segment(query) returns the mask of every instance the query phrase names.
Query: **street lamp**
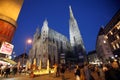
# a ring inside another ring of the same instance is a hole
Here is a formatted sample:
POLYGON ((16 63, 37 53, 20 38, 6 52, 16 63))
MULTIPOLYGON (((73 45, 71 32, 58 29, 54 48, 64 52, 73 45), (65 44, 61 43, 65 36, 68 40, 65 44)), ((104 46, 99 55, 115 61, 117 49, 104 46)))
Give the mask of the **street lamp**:
POLYGON ((31 44, 32 42, 31 38, 30 40, 29 38, 27 41, 28 44, 31 44))
POLYGON ((25 47, 23 57, 23 61, 22 62, 24 66, 25 58, 25 53, 27 53, 26 49, 27 51, 27 44, 31 44, 32 43, 32 39, 27 39, 25 45, 25 47))
POLYGON ((24 51, 26 54, 27 44, 31 44, 32 43, 32 39, 27 39, 25 45, 25 51, 24 51))
POLYGON ((16 55, 14 51, 12 55, 13 59, 14 61, 16 56, 16 55))

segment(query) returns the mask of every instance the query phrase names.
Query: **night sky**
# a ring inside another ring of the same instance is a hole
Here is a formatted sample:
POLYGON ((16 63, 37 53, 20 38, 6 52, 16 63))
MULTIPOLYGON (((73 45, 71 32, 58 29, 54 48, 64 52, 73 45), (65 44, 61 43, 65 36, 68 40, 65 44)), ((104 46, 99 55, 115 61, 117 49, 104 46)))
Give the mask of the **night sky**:
MULTIPOLYGON (((20 13, 17 22, 18 26, 16 30, 15 34, 13 38, 12 44, 14 45, 14 49, 13 51, 18 55, 22 54, 24 51, 26 40, 29 38, 33 39, 33 36, 35 32, 37 27, 39 26, 40 30, 41 28, 44 20, 47 19, 48 21, 48 26, 51 28, 64 35, 69 39, 69 20, 70 16, 69 11, 69 5, 71 5, 73 13, 74 16, 77 21, 79 27, 84 43, 85 47, 87 52, 94 50, 95 50, 96 38, 99 30, 101 26, 105 26, 119 9, 120 7, 120 1, 118 0, 24 0, 24 2, 20 13)), ((30 43, 29 46, 27 43, 26 49, 27 47, 27 52, 31 47, 30 43)))

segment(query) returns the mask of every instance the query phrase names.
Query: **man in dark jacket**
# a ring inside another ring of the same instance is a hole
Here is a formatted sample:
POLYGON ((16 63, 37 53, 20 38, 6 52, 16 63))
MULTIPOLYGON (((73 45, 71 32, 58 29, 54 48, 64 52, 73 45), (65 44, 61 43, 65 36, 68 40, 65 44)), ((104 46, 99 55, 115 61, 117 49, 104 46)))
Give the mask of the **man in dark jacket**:
POLYGON ((115 61, 113 62, 112 62, 111 66, 112 66, 105 74, 105 80, 120 80, 120 69, 117 62, 115 61))

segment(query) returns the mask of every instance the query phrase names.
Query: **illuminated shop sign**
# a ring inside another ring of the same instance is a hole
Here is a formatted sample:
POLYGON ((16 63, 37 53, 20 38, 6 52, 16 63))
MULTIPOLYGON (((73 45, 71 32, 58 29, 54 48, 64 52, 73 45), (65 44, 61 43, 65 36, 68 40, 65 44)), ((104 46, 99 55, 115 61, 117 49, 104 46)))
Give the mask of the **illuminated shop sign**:
POLYGON ((14 47, 13 45, 7 42, 3 42, 1 48, 0 49, 0 53, 7 54, 7 55, 11 55, 14 47))

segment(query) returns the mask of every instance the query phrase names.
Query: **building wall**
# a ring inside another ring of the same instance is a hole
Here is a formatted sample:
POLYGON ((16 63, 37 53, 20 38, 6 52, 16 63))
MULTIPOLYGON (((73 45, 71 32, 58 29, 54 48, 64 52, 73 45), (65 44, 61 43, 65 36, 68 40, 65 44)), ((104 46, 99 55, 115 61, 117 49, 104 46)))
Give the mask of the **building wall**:
POLYGON ((41 59, 42 67, 42 68, 46 68, 47 66, 47 61, 49 58, 50 65, 52 68, 52 65, 56 63, 57 64, 61 63, 60 62, 60 54, 64 52, 65 53, 67 51, 68 39, 63 35, 57 32, 52 29, 51 30, 48 26, 48 24, 47 20, 45 20, 42 27, 41 31, 41 33, 39 29, 36 29, 36 33, 34 34, 33 45, 32 49, 30 51, 29 55, 29 59, 32 59, 32 61, 35 57, 37 60, 37 64, 38 66, 41 59))
POLYGON ((107 37, 111 45, 111 47, 113 51, 120 48, 120 20, 115 26, 114 25, 112 29, 111 27, 111 30, 107 33, 109 34, 106 34, 107 37))
POLYGON ((1 20, 0 21, 0 42, 4 41, 9 42, 11 42, 15 31, 16 29, 17 28, 13 25, 5 21, 1 20))
POLYGON ((23 2, 23 0, 1 0, 0 3, 0 43, 3 41, 11 42, 14 35, 15 29, 16 31, 17 23, 16 22, 20 12, 23 2))
POLYGON ((102 62, 106 62, 107 59, 109 59, 109 57, 113 57, 113 54, 111 50, 110 46, 107 40, 104 35, 99 35, 97 41, 97 46, 96 44, 97 47, 96 48, 97 54, 99 58, 102 62))
POLYGON ((1 14, 10 18, 14 20, 15 22, 17 19, 19 14, 24 0, 1 0, 0 3, 0 14, 1 14))
POLYGON ((104 29, 105 35, 107 39, 108 40, 114 55, 120 55, 120 51, 119 53, 120 47, 120 8, 108 23, 105 27, 104 29))

